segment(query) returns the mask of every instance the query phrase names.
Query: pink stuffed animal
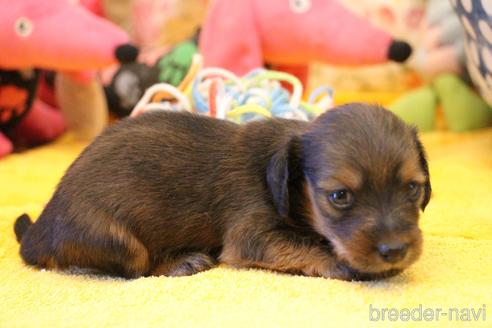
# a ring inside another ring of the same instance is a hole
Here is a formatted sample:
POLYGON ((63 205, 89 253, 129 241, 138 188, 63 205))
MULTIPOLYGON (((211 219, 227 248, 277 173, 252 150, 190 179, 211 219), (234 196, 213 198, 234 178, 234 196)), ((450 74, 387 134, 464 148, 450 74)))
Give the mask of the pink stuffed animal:
POLYGON ((48 1, 30 0, 0 0, 0 157, 10 153, 15 145, 32 146, 52 140, 62 133, 66 127, 59 111, 35 98, 40 68, 62 72, 76 83, 87 84, 95 78, 91 71, 116 63, 117 57, 122 60, 136 52, 135 48, 127 45, 128 37, 122 30, 111 23, 94 15, 79 5, 72 4, 67 0, 52 0, 48 1))
POLYGON ((297 74, 305 83, 308 70, 307 62, 316 61, 339 65, 358 65, 384 63, 389 60, 403 62, 411 55, 411 48, 407 43, 395 40, 387 33, 371 25, 365 20, 353 14, 335 0, 212 0, 203 28, 200 41, 200 50, 204 57, 205 66, 220 66, 239 74, 243 74, 254 68, 262 66, 267 63, 273 66, 297 74))

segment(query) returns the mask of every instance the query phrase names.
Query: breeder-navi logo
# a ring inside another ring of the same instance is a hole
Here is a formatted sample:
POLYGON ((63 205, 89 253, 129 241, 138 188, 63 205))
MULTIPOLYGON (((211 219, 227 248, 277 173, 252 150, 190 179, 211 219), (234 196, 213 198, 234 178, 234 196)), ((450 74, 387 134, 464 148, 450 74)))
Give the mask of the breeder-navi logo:
POLYGON ((482 307, 474 308, 434 308, 424 307, 420 303, 418 307, 412 308, 403 308, 401 309, 384 307, 380 308, 374 307, 371 303, 369 306, 369 320, 372 321, 423 321, 462 321, 466 322, 475 321, 486 321, 486 304, 483 304, 482 307))

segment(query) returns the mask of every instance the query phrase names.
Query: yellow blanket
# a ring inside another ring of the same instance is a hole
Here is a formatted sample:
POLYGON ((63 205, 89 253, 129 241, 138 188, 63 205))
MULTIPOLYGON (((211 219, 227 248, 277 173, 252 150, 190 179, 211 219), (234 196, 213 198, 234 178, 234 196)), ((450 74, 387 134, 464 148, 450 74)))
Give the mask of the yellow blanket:
POLYGON ((425 135, 423 139, 428 150, 434 194, 421 222, 425 235, 424 253, 420 261, 401 275, 385 281, 361 283, 293 276, 257 270, 238 270, 222 267, 189 277, 177 278, 154 277, 131 280, 122 280, 35 270, 24 265, 18 255, 18 246, 12 230, 14 218, 26 211, 36 219, 65 169, 83 147, 66 137, 54 144, 0 160, 0 327, 54 327, 59 326, 104 327, 139 326, 250 327, 359 327, 384 324, 421 325, 467 325, 471 322, 455 321, 470 319, 474 326, 492 326, 492 129, 461 135, 441 132, 425 135))

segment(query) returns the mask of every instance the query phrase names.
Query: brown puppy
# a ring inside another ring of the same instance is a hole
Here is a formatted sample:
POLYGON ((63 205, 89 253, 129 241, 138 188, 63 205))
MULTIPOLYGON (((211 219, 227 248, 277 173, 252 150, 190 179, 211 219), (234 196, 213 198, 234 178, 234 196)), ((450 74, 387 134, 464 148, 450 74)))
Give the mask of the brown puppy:
POLYGON ((384 108, 360 104, 350 104, 328 111, 312 123, 278 119, 238 125, 228 122, 185 113, 149 112, 135 119, 127 119, 111 127, 86 149, 70 167, 39 219, 33 225, 27 215, 20 216, 14 227, 21 246, 20 252, 26 263, 40 267, 63 269, 74 267, 95 269, 106 273, 128 277, 155 275, 181 276, 212 268, 217 261, 239 267, 258 267, 286 272, 343 279, 374 279, 394 275, 414 262, 421 252, 422 237, 418 225, 419 209, 423 210, 429 201, 431 190, 427 165, 423 149, 414 130, 384 108))

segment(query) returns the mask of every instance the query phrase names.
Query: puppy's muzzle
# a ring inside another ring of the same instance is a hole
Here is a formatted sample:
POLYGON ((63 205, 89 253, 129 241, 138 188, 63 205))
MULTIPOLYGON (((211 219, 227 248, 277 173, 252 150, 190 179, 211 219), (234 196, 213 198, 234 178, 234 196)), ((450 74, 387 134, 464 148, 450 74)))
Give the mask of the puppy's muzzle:
POLYGON ((407 253, 408 249, 408 244, 404 243, 382 243, 377 246, 378 255, 379 254, 383 261, 394 264, 395 263, 402 261, 405 257, 407 253))

